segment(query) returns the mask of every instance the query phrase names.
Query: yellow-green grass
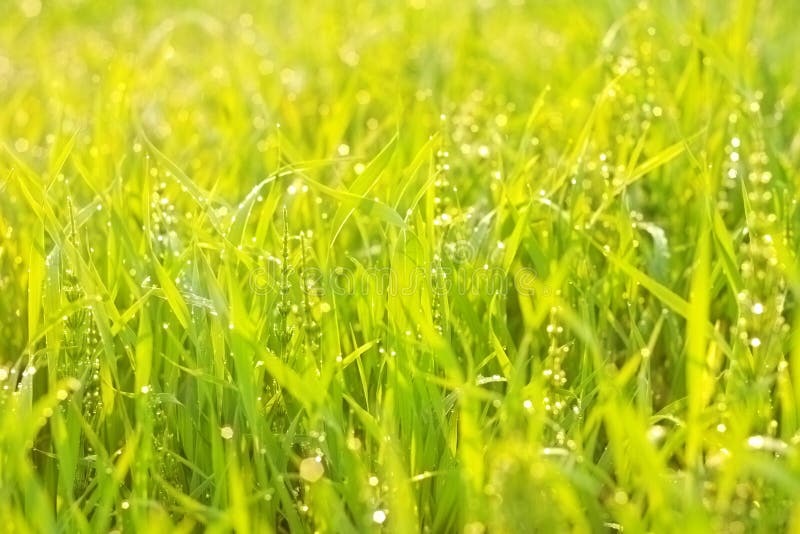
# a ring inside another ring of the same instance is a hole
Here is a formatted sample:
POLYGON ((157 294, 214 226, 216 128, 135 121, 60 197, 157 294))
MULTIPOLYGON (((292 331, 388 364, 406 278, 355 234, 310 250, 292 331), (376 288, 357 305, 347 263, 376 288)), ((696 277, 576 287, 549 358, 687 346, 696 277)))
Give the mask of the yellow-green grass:
POLYGON ((789 0, 629 2, 514 0, 375 2, 131 2, 7 0, 0 7, 0 470, 0 523, 6 532, 538 532, 777 532, 800 528, 800 339, 798 241, 800 82, 800 4, 789 0))

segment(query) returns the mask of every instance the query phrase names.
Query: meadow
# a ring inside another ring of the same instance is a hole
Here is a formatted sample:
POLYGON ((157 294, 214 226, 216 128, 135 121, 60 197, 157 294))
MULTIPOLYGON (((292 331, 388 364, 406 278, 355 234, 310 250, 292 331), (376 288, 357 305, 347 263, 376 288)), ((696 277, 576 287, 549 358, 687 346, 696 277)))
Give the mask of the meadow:
POLYGON ((406 532, 482 534, 542 532, 800 532, 800 188, 800 3, 790 0, 590 0, 194 1, 1 0, 0 17, 0 530, 11 533, 138 532, 406 532))

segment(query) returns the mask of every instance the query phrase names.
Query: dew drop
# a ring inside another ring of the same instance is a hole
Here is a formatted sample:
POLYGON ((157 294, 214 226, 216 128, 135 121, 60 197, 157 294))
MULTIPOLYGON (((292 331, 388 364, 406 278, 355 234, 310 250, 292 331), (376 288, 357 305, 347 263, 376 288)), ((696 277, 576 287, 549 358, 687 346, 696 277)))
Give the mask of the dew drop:
POLYGON ((387 515, 385 511, 380 509, 373 512, 372 518, 374 522, 378 524, 382 524, 386 521, 387 515))
POLYGON ((304 458, 300 463, 299 470, 300 477, 307 481, 312 483, 316 482, 322 478, 325 470, 320 456, 304 458))

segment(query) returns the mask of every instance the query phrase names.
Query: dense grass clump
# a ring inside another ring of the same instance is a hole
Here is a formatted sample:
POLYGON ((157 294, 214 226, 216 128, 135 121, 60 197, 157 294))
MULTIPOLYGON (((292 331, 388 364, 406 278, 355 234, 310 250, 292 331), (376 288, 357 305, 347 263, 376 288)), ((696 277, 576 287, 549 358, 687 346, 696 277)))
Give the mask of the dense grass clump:
POLYGON ((8 532, 465 532, 776 532, 800 529, 800 236, 800 122, 799 3, 787 0, 628 2, 510 0, 375 2, 116 2, 15 0, 4 3, 0 20, 0 471, 0 530, 8 532))

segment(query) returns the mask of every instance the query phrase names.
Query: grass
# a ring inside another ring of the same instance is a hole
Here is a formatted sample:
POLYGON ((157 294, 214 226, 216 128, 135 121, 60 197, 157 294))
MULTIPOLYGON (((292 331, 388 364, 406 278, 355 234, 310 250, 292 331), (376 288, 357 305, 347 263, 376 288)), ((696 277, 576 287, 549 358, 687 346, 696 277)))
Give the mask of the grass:
POLYGON ((6 2, 0 33, 0 517, 7 532, 535 532, 772 532, 800 530, 800 267, 799 262, 800 74, 796 57, 800 5, 790 1, 560 2, 529 1, 293 2, 43 2, 6 2))

